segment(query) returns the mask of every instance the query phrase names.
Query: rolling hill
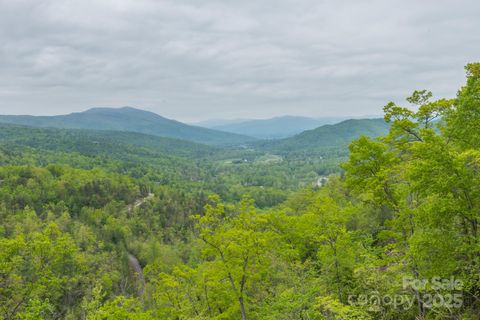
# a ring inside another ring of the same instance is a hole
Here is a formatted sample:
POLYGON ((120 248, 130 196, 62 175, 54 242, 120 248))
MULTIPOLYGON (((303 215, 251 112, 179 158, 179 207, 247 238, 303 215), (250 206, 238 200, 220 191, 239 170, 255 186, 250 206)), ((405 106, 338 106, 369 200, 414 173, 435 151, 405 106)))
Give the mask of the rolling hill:
POLYGON ((244 135, 246 135, 261 139, 278 139, 290 137, 300 133, 304 131, 316 128, 322 125, 336 123, 346 119, 342 118, 321 118, 317 119, 305 117, 293 116, 283 116, 269 119, 259 119, 231 121, 221 124, 213 122, 209 122, 199 123, 199 125, 212 129, 244 135))
POLYGON ((257 149, 285 155, 290 154, 317 154, 332 149, 345 149, 351 141, 362 135, 373 137, 387 134, 389 126, 383 119, 351 119, 332 125, 324 125, 312 130, 308 130, 289 138, 279 140, 265 141, 254 143, 257 149))
POLYGON ((160 157, 169 156, 197 159, 215 154, 219 149, 215 147, 196 143, 178 139, 161 137, 132 132, 125 132, 104 130, 43 128, 20 125, 0 123, 0 145, 7 146, 22 146, 46 150, 64 152, 74 152, 87 155, 99 155, 103 154, 111 156, 116 156, 120 157, 128 153, 132 154, 154 156, 160 157))
POLYGON ((128 131, 164 137, 176 138, 201 143, 212 145, 232 145, 244 143, 255 139, 247 136, 194 126, 189 125, 173 120, 165 118, 155 113, 129 107, 121 108, 93 108, 83 112, 54 116, 4 115, 0 115, 0 122, 4 123, 17 124, 38 127, 81 129, 109 130, 118 131, 128 131))

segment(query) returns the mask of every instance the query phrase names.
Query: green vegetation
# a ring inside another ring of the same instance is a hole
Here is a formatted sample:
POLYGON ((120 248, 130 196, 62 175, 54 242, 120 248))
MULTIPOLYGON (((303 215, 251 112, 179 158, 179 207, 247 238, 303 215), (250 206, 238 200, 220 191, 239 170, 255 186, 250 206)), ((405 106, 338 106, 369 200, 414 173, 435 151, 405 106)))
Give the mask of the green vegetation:
POLYGON ((391 102, 385 106, 385 120, 354 121, 320 128, 280 142, 267 142, 244 147, 216 148, 133 133, 84 130, 51 129, 6 125, 0 128, 0 319, 9 319, 330 319, 477 319, 480 312, 480 236, 479 232, 480 192, 480 63, 467 65, 467 82, 455 99, 432 100, 430 91, 416 91, 407 100, 413 107, 407 108, 391 102), (317 186, 318 177, 330 175, 325 186, 317 186), (348 155, 342 146, 351 138, 358 138, 350 143, 348 155), (344 136, 334 136, 333 131, 340 129, 344 136), (342 159, 341 170, 336 167, 342 159))
POLYGON ((5 123, 42 127, 87 129, 102 130, 115 130, 135 132, 157 136, 175 138, 213 145, 223 145, 243 143, 249 141, 255 140, 254 138, 210 129, 187 125, 179 122, 162 117, 154 113, 128 107, 118 108, 93 108, 83 112, 57 116, 16 116, 4 115, 0 116, 0 122, 5 123))
POLYGON ((262 148, 275 153, 291 156, 316 155, 326 155, 338 152, 342 152, 347 145, 353 140, 362 135, 372 137, 376 137, 387 133, 389 126, 383 119, 361 119, 357 120, 348 120, 332 125, 325 125, 315 129, 306 131, 293 137, 280 140, 266 141, 261 141, 256 144, 262 148))
POLYGON ((279 139, 293 136, 307 130, 313 129, 325 124, 330 123, 340 122, 342 118, 329 118, 317 119, 295 116, 285 116, 268 119, 247 120, 231 123, 209 126, 208 127, 213 129, 245 135, 251 136, 260 139, 279 139))

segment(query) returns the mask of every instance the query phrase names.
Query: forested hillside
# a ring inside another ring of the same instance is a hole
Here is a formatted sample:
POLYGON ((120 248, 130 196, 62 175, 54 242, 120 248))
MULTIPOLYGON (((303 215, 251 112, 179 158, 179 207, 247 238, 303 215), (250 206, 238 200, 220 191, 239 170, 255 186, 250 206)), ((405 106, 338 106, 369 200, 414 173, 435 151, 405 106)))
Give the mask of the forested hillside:
POLYGON ((324 125, 312 130, 308 130, 289 138, 269 141, 259 141, 256 145, 264 149, 277 153, 285 155, 313 155, 311 154, 321 155, 327 150, 343 150, 353 140, 363 135, 371 137, 375 137, 386 134, 389 126, 383 119, 353 119, 343 121, 337 124, 324 125))
POLYGON ((268 119, 246 120, 218 125, 208 126, 213 129, 240 134, 255 137, 259 139, 279 139, 293 136, 306 130, 310 130, 326 124, 333 124, 345 120, 341 118, 327 118, 315 119, 306 117, 294 116, 284 116, 268 119))
POLYGON ((72 114, 55 116, 28 116, 0 115, 0 123, 6 123, 17 124, 40 127, 67 128, 105 130, 128 131, 164 137, 176 138, 213 145, 226 145, 237 144, 249 141, 256 140, 254 138, 210 129, 187 125, 180 122, 168 119, 160 116, 154 113, 129 107, 121 108, 93 108, 86 111, 72 114))
POLYGON ((58 164, 72 166, 84 169, 99 167, 106 171, 128 175, 144 183, 162 184, 192 191, 212 192, 221 195, 223 199, 230 201, 239 201, 244 193, 249 193, 260 207, 266 207, 278 204, 285 200, 288 194, 302 186, 316 185, 318 176, 336 171, 335 166, 339 163, 337 158, 314 161, 300 160, 293 162, 257 151, 240 149, 221 149, 179 140, 158 137, 128 132, 64 129, 38 128, 5 124, 0 124, 0 151, 3 151, 0 163, 7 165, 39 165, 58 164))
POLYGON ((234 148, 209 147, 193 143, 126 132, 37 128, 4 124, 0 129, 0 319, 198 319, 286 320, 301 319, 478 319, 480 314, 480 235, 478 230, 480 199, 480 62, 466 66, 467 81, 454 99, 434 99, 428 90, 416 91, 407 99, 408 107, 392 102, 385 105, 385 119, 347 121, 335 126, 325 126, 279 142, 234 148), (342 150, 347 143, 349 147, 348 155, 342 150), (326 183, 316 183, 323 176, 326 183))

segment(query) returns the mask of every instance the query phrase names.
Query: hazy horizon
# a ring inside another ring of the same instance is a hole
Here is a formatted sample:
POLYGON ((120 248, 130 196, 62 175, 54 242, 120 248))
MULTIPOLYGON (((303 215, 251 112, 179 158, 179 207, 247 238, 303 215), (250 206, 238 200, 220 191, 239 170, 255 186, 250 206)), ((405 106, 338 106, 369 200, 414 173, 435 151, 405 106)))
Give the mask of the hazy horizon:
POLYGON ((387 2, 378 0, 333 2, 308 0, 279 2, 267 1, 222 2, 215 0, 201 2, 191 1, 84 1, 80 2, 19 0, 0 2, 0 114, 52 115, 79 112, 94 106, 132 106, 185 122, 196 122, 218 118, 268 118, 284 115, 319 117, 382 114, 381 108, 391 99, 401 103, 415 89, 429 89, 438 97, 454 97, 456 88, 464 83, 463 65, 479 59, 480 34, 470 31, 480 29, 480 20, 477 16, 480 5, 479 1, 399 1, 387 2))
POLYGON ((42 114, 17 114, 13 113, 9 114, 5 113, 0 114, 0 115, 15 116, 59 116, 68 115, 74 113, 79 113, 86 112, 93 109, 114 109, 131 108, 144 111, 152 112, 165 118, 172 120, 176 120, 187 124, 194 125, 198 125, 210 122, 226 122, 237 123, 250 121, 263 120, 269 120, 273 119, 289 117, 302 118, 307 118, 316 120, 327 119, 345 119, 376 118, 381 118, 384 116, 380 114, 376 115, 372 114, 368 115, 357 115, 335 116, 336 115, 328 116, 323 116, 317 117, 306 115, 302 115, 286 114, 276 115, 268 117, 248 118, 207 118, 203 120, 195 121, 183 121, 183 120, 165 116, 155 111, 137 107, 129 106, 122 106, 118 107, 114 106, 103 106, 101 107, 95 107, 87 108, 83 110, 64 113, 42 114))

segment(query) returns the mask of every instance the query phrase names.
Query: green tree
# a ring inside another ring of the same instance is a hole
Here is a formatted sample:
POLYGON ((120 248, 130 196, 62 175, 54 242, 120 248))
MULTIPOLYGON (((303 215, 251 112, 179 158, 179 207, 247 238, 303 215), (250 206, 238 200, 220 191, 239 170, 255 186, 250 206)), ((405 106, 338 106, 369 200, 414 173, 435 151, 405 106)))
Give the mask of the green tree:
POLYGON ((241 316, 243 320, 248 318, 248 308, 246 299, 247 291, 252 289, 252 285, 266 276, 269 265, 267 253, 269 240, 269 233, 264 230, 265 218, 255 210, 252 199, 243 198, 235 215, 228 215, 223 204, 219 200, 218 196, 212 196, 209 203, 205 208, 205 216, 196 216, 199 238, 205 243, 204 250, 205 256, 212 260, 210 264, 212 269, 211 274, 216 274, 217 279, 225 278, 229 284, 229 292, 236 298, 241 316))

